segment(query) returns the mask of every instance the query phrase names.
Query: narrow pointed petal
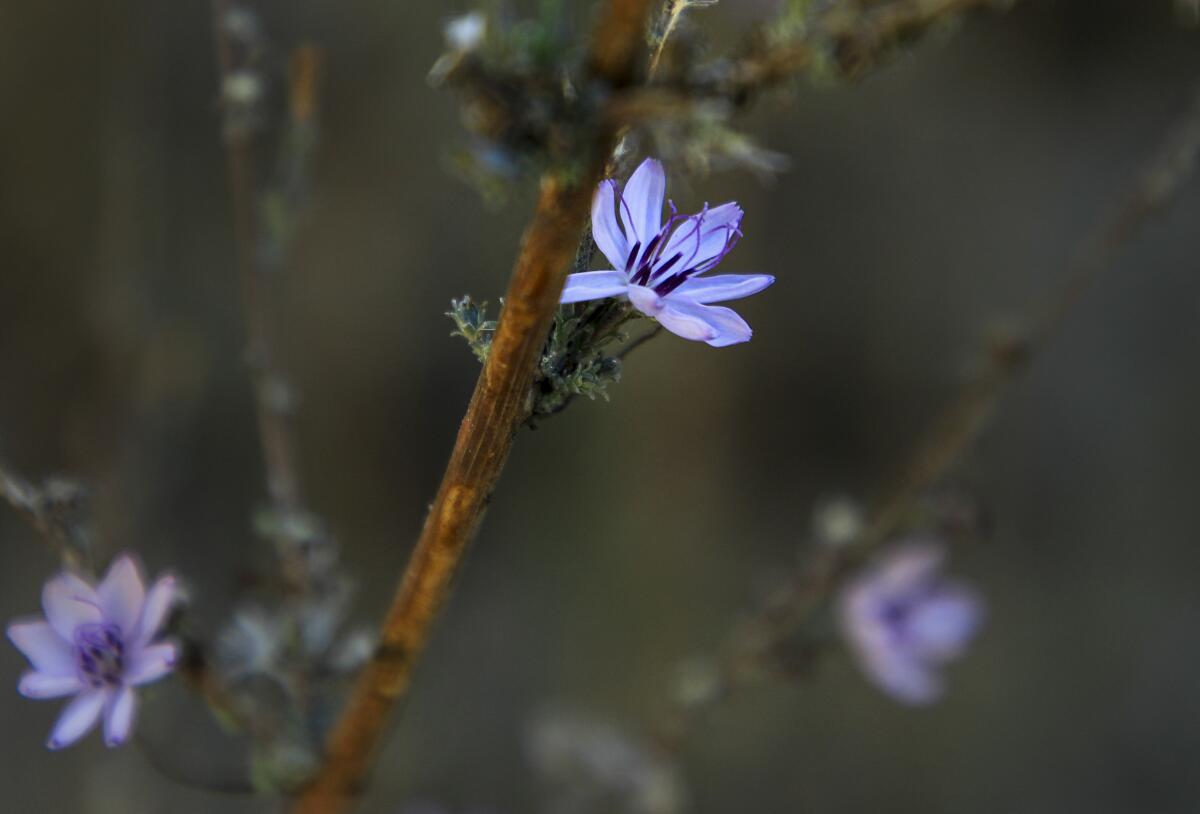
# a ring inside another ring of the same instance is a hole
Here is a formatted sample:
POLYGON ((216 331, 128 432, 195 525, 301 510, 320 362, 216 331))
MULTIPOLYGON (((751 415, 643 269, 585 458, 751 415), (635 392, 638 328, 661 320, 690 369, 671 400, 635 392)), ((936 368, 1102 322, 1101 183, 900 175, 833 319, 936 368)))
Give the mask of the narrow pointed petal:
POLYGON ((83 690, 83 684, 76 675, 48 675, 44 673, 33 671, 24 673, 19 683, 18 690, 23 696, 33 699, 45 699, 73 695, 83 690))
POLYGON ((616 218, 616 183, 610 179, 601 182, 593 199, 592 214, 592 228, 593 238, 597 246, 614 268, 625 269, 631 247, 616 218))
POLYGON ((639 241, 643 247, 660 231, 666 181, 663 166, 657 159, 648 158, 642 162, 629 179, 622 193, 625 205, 620 211, 630 240, 639 241))
POLYGON ((76 668, 73 647, 45 621, 35 621, 12 623, 7 630, 8 637, 19 650, 25 655, 37 670, 43 674, 55 676, 74 676, 76 668))
POLYGON ((690 278, 678 287, 674 293, 685 296, 697 303, 705 304, 743 298, 760 292, 775 282, 775 277, 771 275, 717 275, 709 277, 696 277, 690 278))
POLYGON ((665 304, 663 298, 651 289, 643 286, 629 285, 627 291, 630 301, 639 311, 648 316, 655 317, 663 310, 665 304))
POLYGON ((94 726, 104 707, 107 693, 99 689, 88 689, 76 696, 62 711, 52 731, 47 747, 53 750, 61 749, 76 742, 94 726))
POLYGON ((657 318, 664 327, 682 337, 705 342, 714 347, 722 347, 747 341, 752 337, 752 329, 738 314, 729 308, 699 304, 684 297, 670 296, 665 298, 665 306, 657 318))
POLYGON ((107 621, 115 624, 126 634, 132 633, 141 616, 145 597, 145 586, 140 567, 129 554, 122 554, 111 565, 106 575, 96 589, 102 611, 107 621))
POLYGON ((740 206, 733 202, 728 202, 706 212, 701 229, 701 239, 697 255, 693 260, 692 266, 704 266, 720 259, 736 238, 744 213, 740 206))
POLYGON ((157 635, 164 622, 176 595, 176 579, 168 574, 156 580, 147 593, 133 639, 136 645, 145 645, 157 635))
POLYGON ((560 301, 563 304, 618 296, 624 294, 628 286, 628 282, 624 273, 618 271, 607 270, 576 273, 568 275, 560 301))
POLYGON ((43 609, 48 621, 62 638, 68 641, 73 641, 75 628, 82 624, 98 623, 103 619, 98 597, 93 588, 77 576, 64 572, 46 583, 42 594, 43 609))
POLYGON ((176 647, 168 643, 162 643, 145 648, 133 656, 125 674, 125 680, 129 685, 138 686, 158 680, 172 671, 176 665, 178 656, 176 647))
POLYGON ((130 687, 125 686, 110 695, 104 710, 104 735, 105 745, 110 748, 122 745, 128 738, 131 732, 136 714, 137 702, 135 694, 130 687))
POLYGON ((687 269, 706 266, 710 268, 721 258, 735 237, 744 213, 740 206, 733 202, 728 202, 693 216, 682 222, 673 232, 660 256, 666 260, 678 253, 682 255, 682 261, 676 270, 687 269))

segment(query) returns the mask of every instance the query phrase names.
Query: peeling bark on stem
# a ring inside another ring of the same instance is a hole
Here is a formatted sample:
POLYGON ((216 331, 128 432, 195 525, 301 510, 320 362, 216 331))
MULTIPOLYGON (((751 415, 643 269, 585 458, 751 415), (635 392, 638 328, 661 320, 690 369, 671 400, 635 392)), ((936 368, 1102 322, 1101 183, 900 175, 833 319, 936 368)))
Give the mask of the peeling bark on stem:
MULTIPOLYGON (((535 370, 582 233, 587 222, 592 194, 616 141, 616 132, 606 127, 590 145, 584 172, 572 183, 551 172, 544 177, 535 213, 525 233, 491 349, 459 431, 451 458, 417 544, 380 631, 380 645, 362 673, 328 741, 324 763, 309 786, 296 798, 293 814, 334 814, 347 810, 369 769, 392 709, 406 693, 428 636, 510 451, 515 434, 528 415, 528 400, 535 370)), ((597 24, 590 63, 593 74, 616 90, 630 83, 641 51, 649 0, 614 0, 605 7, 597 24)))

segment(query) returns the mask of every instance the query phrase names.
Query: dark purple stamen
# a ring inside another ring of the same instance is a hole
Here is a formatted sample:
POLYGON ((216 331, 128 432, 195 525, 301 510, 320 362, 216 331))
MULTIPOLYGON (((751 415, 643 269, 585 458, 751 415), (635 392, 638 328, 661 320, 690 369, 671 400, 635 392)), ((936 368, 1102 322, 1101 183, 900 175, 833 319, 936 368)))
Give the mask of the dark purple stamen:
POLYGON ((664 296, 672 292, 685 282, 691 276, 685 272, 668 277, 653 287, 654 291, 660 296, 664 296))
POLYGON ((665 274, 677 263, 682 259, 682 253, 677 252, 669 259, 660 265, 655 271, 659 274, 665 274))
POLYGON ((631 249, 625 265, 627 271, 634 269, 634 262, 640 250, 641 245, 640 242, 635 242, 631 249))
MULTIPOLYGON (((715 268, 733 248, 741 237, 739 222, 711 227, 707 232, 703 229, 709 209, 707 203, 701 212, 690 215, 679 215, 673 201, 668 201, 671 214, 658 232, 645 243, 644 250, 641 241, 633 243, 625 263, 625 271, 631 284, 651 287, 660 296, 671 293, 690 278, 715 268), (725 233, 724 246, 713 256, 696 262, 707 237, 721 232, 725 233), (676 249, 665 262, 660 262, 668 246, 676 249), (685 220, 691 226, 684 226, 685 220)), ((622 197, 621 206, 627 208, 622 197)))
POLYGON ((727 232, 725 243, 721 250, 713 257, 696 265, 690 265, 698 253, 701 237, 697 236, 697 246, 688 261, 689 266, 671 275, 665 275, 669 268, 682 256, 678 254, 656 271, 659 280, 654 287, 655 292, 661 296, 665 296, 675 290, 690 278, 708 271, 716 267, 733 248, 741 234, 740 230, 735 227, 725 227, 727 232))
POLYGON ((660 230, 647 244, 644 253, 643 253, 640 265, 647 265, 650 258, 654 255, 655 251, 663 236, 663 232, 660 230))
POLYGON ((667 262, 666 266, 655 268, 655 264, 659 261, 668 244, 667 235, 672 233, 679 222, 687 220, 694 220, 695 216, 680 215, 676 214, 672 203, 672 215, 648 245, 646 251, 643 255, 636 271, 631 274, 631 282, 640 285, 647 285, 652 277, 661 274, 665 268, 677 262, 679 258, 674 256, 667 262))
POLYGON ((911 607, 908 603, 904 603, 897 601, 884 602, 884 604, 880 611, 880 615, 885 623, 891 627, 899 627, 905 620, 910 613, 911 607))
POLYGON ((120 629, 113 625, 103 624, 80 625, 74 633, 77 666, 81 680, 94 687, 112 686, 120 684, 124 671, 125 646, 120 629))

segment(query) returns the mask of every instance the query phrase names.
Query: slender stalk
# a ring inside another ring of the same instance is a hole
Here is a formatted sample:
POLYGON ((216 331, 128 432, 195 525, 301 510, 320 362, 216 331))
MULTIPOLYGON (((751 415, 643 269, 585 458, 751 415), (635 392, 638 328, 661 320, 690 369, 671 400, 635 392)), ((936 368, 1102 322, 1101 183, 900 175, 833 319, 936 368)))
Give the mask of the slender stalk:
POLYGON ((634 350, 653 339, 661 333, 662 329, 661 324, 656 324, 651 330, 628 343, 625 347, 622 348, 617 358, 623 360, 629 356, 634 350))
POLYGON ((648 79, 653 80, 657 75, 659 65, 664 53, 669 39, 681 20, 686 9, 692 4, 691 0, 667 0, 666 6, 664 7, 660 33, 658 35, 657 42, 650 56, 648 71, 648 79))
MULTIPOLYGON (((537 207, 525 233, 490 352, 463 420, 440 487, 380 631, 380 645, 362 673, 328 741, 325 760, 314 779, 293 803, 293 814, 333 814, 347 810, 370 767, 392 709, 406 693, 429 634, 511 449, 516 431, 528 415, 530 389, 565 278, 586 225, 591 198, 616 141, 617 133, 606 125, 587 148, 582 172, 571 182, 552 172, 543 177, 537 207)), ((630 84, 635 74, 650 0, 612 0, 603 8, 594 35, 589 63, 592 76, 618 90, 630 84)))
MULTIPOLYGON (((715 66, 700 79, 669 78, 647 91, 631 95, 617 111, 628 120, 632 120, 682 114, 692 104, 716 97, 742 107, 765 91, 792 81, 815 66, 843 80, 858 79, 900 45, 911 41, 926 30, 960 14, 980 10, 1008 8, 1017 0, 895 0, 876 4, 831 3, 826 10, 814 12, 800 33, 785 37, 765 36, 756 39, 741 57, 715 66)), ((674 0, 664 13, 664 31, 673 31, 683 10, 690 5, 686 0, 674 0)), ((664 49, 665 36, 653 57, 656 69, 664 49)))
POLYGON ((63 564, 80 570, 90 564, 83 562, 86 545, 85 533, 80 520, 79 504, 83 496, 83 489, 68 481, 52 481, 39 487, 19 475, 0 462, 0 498, 7 502, 33 529, 47 546, 63 564))
MULTIPOLYGON (((276 335, 272 305, 271 284, 259 261, 258 187, 253 148, 254 128, 245 122, 229 122, 224 128, 237 258, 246 331, 246 358, 252 378, 256 415, 268 494, 273 507, 280 510, 297 510, 302 502, 297 446, 292 425, 291 388, 276 359, 276 335)), ((229 13, 234 5, 227 0, 213 0, 216 55, 224 90, 240 68, 238 48, 229 31, 229 13)))

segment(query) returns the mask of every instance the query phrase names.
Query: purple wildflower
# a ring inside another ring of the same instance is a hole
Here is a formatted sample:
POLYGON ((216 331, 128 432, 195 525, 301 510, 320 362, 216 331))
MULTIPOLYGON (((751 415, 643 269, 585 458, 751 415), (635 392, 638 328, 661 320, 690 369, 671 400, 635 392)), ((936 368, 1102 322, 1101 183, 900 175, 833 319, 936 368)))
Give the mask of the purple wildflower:
POLYGON ((961 656, 983 620, 983 603, 974 591, 964 585, 944 578, 940 571, 946 554, 941 546, 923 541, 902 545, 853 580, 843 589, 838 608, 842 630, 867 676, 888 694, 905 703, 921 706, 938 700, 944 685, 938 668, 961 656))
POLYGON ((7 634, 35 668, 23 675, 18 688, 22 695, 37 699, 74 696, 59 716, 46 746, 52 749, 64 748, 81 738, 103 717, 104 740, 109 748, 125 743, 131 731, 137 706, 133 688, 163 678, 176 664, 177 654, 174 644, 153 642, 175 597, 174 577, 164 575, 147 592, 140 568, 128 554, 116 558, 101 583, 94 587, 74 574, 64 571, 47 582, 41 594, 45 620, 20 621, 9 625, 7 634))
POLYGON ((594 241, 614 268, 569 275, 561 299, 562 304, 626 295, 634 307, 680 337, 720 347, 750 340, 753 331, 734 310, 709 304, 750 296, 774 283, 772 275, 738 275, 700 276, 716 267, 740 239, 743 211, 734 201, 690 215, 679 215, 671 202, 671 215, 664 225, 662 218, 666 179, 661 162, 647 158, 635 171, 622 191, 613 179, 602 181, 593 200, 592 223, 594 241))

